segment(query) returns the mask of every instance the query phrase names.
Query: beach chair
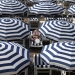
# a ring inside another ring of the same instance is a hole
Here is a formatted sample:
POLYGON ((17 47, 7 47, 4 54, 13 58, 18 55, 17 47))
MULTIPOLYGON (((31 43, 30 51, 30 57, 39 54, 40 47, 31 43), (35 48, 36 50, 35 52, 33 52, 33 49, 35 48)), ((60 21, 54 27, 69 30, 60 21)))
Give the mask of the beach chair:
POLYGON ((41 54, 34 54, 33 57, 34 70, 34 75, 38 75, 38 73, 49 73, 49 75, 53 75, 51 73, 50 65, 46 65, 46 63, 41 60, 40 55, 41 54))
POLYGON ((45 20, 47 21, 51 20, 49 21, 54 20, 56 19, 53 17, 46 17, 45 20))
POLYGON ((24 21, 23 17, 15 16, 14 17, 14 18, 19 20, 24 21))
POLYGON ((60 17, 58 18, 56 19, 58 20, 69 21, 66 17, 60 17))
POLYGON ((33 18, 29 18, 28 20, 29 26, 30 24, 30 29, 35 29, 39 27, 39 19, 34 17, 33 18))

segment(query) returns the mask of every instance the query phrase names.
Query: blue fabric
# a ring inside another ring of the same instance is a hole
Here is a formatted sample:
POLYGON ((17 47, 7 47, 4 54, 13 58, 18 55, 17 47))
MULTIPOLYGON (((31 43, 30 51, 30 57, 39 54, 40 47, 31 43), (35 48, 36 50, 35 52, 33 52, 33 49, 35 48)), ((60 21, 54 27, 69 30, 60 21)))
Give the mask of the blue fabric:
POLYGON ((44 2, 46 3, 41 2, 43 3, 36 4, 31 7, 30 7, 29 11, 31 12, 29 13, 41 14, 50 14, 48 15, 53 14, 58 14, 63 12, 63 8, 55 4, 50 2, 44 2), (43 13, 43 12, 44 12, 45 13, 43 13))
POLYGON ((1 33, 0 38, 2 40, 9 40, 18 39, 22 39, 26 37, 28 34, 29 36, 30 30, 29 26, 25 23, 21 22, 22 21, 12 18, 0 18, 0 35, 1 33))
POLYGON ((15 0, 10 0, 12 1, 7 0, 3 0, 1 1, 0 2, 0 6, 1 8, 0 13, 5 14, 17 14, 26 12, 28 10, 26 6, 20 2, 15 0))
POLYGON ((75 13, 75 4, 73 5, 72 5, 68 8, 69 14, 70 12, 73 16, 75 13))
POLYGON ((14 43, 14 42, 4 42, 4 41, 0 41, 0 60, 1 62, 0 62, 0 66, 2 69, 0 69, 0 74, 9 74, 10 73, 12 75, 12 74, 15 74, 23 71, 25 68, 27 68, 27 66, 29 66, 29 63, 30 63, 30 56, 29 56, 29 50, 23 47, 24 47, 17 43, 14 43), (9 72, 7 73, 7 72, 9 72), (4 67, 5 67, 5 68, 4 67), (4 69, 3 68, 4 68, 4 69))
POLYGON ((74 36, 75 38, 75 33, 74 35, 75 29, 75 25, 72 23, 66 22, 68 21, 58 20, 50 20, 52 21, 47 21, 42 24, 39 29, 40 33, 44 34, 43 35, 49 39, 52 39, 56 41, 63 41, 61 40, 66 41, 74 41, 75 40, 74 36))
MULTIPOLYGON (((71 71, 75 70, 74 68, 75 64, 74 61, 75 63, 75 43, 71 42, 59 42, 61 43, 58 42, 56 43, 43 46, 42 50, 41 51, 40 56, 41 60, 45 62, 48 66, 49 63, 51 67, 52 66, 53 67, 53 65, 56 66, 58 66, 58 68, 66 70, 71 70, 71 71)), ((55 68, 57 67, 54 67, 54 69, 55 68)))

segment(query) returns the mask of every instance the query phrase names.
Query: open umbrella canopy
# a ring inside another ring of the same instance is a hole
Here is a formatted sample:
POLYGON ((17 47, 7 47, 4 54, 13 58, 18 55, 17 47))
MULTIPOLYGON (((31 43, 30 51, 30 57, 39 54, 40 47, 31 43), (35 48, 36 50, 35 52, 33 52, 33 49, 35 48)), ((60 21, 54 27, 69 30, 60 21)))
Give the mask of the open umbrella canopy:
POLYGON ((64 1, 75 2, 75 0, 62 0, 64 1))
POLYGON ((54 2, 58 0, 29 0, 32 2, 37 2, 35 3, 44 2, 54 2))
POLYGON ((75 4, 73 5, 72 5, 68 8, 68 12, 72 14, 73 15, 75 15, 75 4))
POLYGON ((56 41, 74 41, 75 39, 75 25, 72 23, 66 22, 68 21, 58 20, 53 20, 51 21, 45 21, 42 25, 41 24, 39 29, 40 33, 41 33, 49 39, 52 39, 56 41))
POLYGON ((9 40, 18 39, 22 39, 26 37, 28 34, 29 36, 30 29, 28 24, 27 26, 27 24, 22 22, 22 21, 12 18, 0 18, 0 40, 9 40))
POLYGON ((28 10, 26 6, 20 2, 15 0, 1 0, 0 3, 0 13, 3 14, 18 14, 26 12, 28 10))
POLYGON ((25 68, 29 66, 30 62, 29 50, 20 45, 20 44, 12 42, 8 42, 0 41, 0 68, 1 66, 0 71, 0 75, 11 75, 19 73, 24 70, 25 70, 25 68))
POLYGON ((53 3, 49 2, 42 2, 38 4, 35 4, 31 7, 29 9, 30 13, 41 14, 58 14, 62 12, 63 12, 63 8, 53 3))
POLYGON ((68 70, 71 71, 69 70, 73 71, 74 70, 75 72, 75 43, 71 42, 59 42, 61 43, 58 42, 56 43, 47 45, 43 46, 43 47, 40 54, 41 59, 47 64, 50 64, 51 67, 60 69, 64 70, 68 70))

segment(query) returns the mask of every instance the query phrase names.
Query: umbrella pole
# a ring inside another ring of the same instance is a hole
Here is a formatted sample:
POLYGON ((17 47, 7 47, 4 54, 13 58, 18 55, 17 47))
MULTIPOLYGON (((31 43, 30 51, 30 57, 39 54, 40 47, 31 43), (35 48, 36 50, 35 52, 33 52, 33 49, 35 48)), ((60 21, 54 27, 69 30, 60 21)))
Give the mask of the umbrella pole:
POLYGON ((69 75, 70 75, 70 71, 69 70, 69 75))
POLYGON ((25 48, 25 39, 23 39, 23 45, 25 48))
POLYGON ((52 75, 52 70, 50 68, 49 75, 52 75))
POLYGON ((28 68, 26 68, 25 71, 25 75, 28 75, 28 68))
MULTIPOLYGON (((52 71, 51 66, 49 69, 49 75, 52 75, 52 71)), ((49 61, 49 66, 50 66, 50 62, 49 61)))
POLYGON ((30 13, 29 9, 28 7, 27 13, 27 17, 28 17, 30 13))
POLYGON ((72 23, 73 21, 73 14, 72 16, 72 23))

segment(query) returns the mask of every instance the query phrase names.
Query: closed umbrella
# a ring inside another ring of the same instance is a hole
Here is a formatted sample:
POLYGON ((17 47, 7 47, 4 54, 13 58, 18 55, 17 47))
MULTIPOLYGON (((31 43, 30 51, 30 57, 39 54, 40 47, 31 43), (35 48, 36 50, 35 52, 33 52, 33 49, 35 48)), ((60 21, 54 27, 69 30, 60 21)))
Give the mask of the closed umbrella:
POLYGON ((54 20, 50 21, 45 21, 39 28, 40 33, 44 34, 42 35, 45 36, 49 39, 52 39, 56 41, 74 41, 75 37, 75 25, 72 23, 66 22, 68 21, 58 20, 54 20))
POLYGON ((49 2, 41 2, 43 3, 35 4, 31 7, 29 9, 30 13, 41 14, 48 14, 46 15, 54 14, 58 14, 63 12, 63 8, 53 3, 49 2))
POLYGON ((29 25, 28 25, 25 23, 19 20, 12 18, 0 18, 0 40, 8 40, 21 39, 25 38, 28 34, 29 35, 30 32, 29 25))
POLYGON ((28 10, 26 6, 20 2, 16 0, 1 0, 0 3, 0 13, 3 14, 18 14, 26 12, 28 10))
POLYGON ((61 43, 58 42, 56 43, 47 45, 43 46, 43 47, 40 54, 42 56, 40 56, 43 61, 47 64, 50 64, 51 67, 63 70, 74 71, 75 71, 75 43, 71 42, 59 42, 61 43))
POLYGON ((19 74, 20 73, 27 68, 28 68, 28 67, 30 63, 30 61, 29 50, 20 45, 20 44, 12 42, 8 42, 0 41, 0 68, 1 66, 0 71, 0 75, 8 75, 19 74))

